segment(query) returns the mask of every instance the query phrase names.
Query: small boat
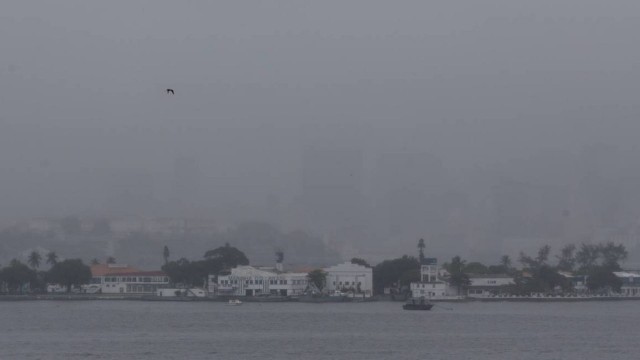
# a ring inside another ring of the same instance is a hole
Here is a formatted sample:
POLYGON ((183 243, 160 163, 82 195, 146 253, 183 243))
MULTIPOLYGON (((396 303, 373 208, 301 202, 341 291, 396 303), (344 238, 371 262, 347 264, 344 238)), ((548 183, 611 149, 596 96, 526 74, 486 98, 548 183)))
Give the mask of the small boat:
POLYGON ((403 305, 403 309, 406 310, 429 310, 434 306, 433 304, 428 302, 423 298, 422 298, 418 300, 413 299, 403 305))
POLYGON ((243 303, 239 300, 237 299, 233 299, 228 301, 228 305, 234 306, 238 306, 242 304, 243 303))

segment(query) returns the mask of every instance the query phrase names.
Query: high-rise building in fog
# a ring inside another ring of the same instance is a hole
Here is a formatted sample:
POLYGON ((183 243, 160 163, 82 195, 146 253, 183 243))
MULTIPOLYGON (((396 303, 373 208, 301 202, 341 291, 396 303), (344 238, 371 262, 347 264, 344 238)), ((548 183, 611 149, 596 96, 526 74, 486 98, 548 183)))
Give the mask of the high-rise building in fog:
POLYGON ((363 172, 363 156, 361 150, 345 148, 334 149, 326 148, 309 148, 304 151, 302 169, 302 190, 301 203, 307 223, 318 231, 324 232, 347 226, 356 226, 361 223, 363 215, 363 196, 362 192, 363 172))
POLYGON ((149 172, 138 169, 118 169, 107 175, 107 180, 106 199, 104 203, 104 211, 111 216, 125 216, 152 215, 157 205, 157 201, 154 195, 154 184, 153 177, 149 172))
POLYGON ((174 160, 173 169, 173 183, 172 202, 179 206, 186 208, 192 208, 199 204, 200 197, 201 193, 202 181, 203 176, 197 160, 195 157, 179 157, 174 160))
POLYGON ((421 236, 443 213, 444 207, 437 198, 447 192, 443 187, 445 176, 443 166, 439 159, 429 154, 421 152, 393 152, 379 155, 375 164, 373 186, 376 214, 383 219, 381 223, 386 225, 386 229, 380 229, 396 235, 421 236))

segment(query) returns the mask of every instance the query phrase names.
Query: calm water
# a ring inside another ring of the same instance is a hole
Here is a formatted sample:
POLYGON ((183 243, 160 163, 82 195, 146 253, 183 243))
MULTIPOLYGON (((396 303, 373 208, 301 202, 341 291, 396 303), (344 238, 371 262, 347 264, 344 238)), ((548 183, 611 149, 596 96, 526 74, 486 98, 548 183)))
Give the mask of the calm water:
POLYGON ((335 304, 249 303, 234 308, 221 303, 168 303, 123 301, 39 302, 0 302, 0 359, 333 359, 638 359, 640 336, 640 301, 550 304, 522 303, 487 303, 445 304, 427 312, 402 311, 400 303, 335 304))

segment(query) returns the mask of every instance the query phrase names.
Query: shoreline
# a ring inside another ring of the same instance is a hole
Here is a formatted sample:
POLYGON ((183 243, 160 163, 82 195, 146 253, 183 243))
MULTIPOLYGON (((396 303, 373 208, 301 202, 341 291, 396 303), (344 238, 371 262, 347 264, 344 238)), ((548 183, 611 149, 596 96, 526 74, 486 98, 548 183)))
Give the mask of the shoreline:
MULTIPOLYGON (((107 295, 59 294, 54 295, 42 294, 37 295, 0 295, 0 302, 27 301, 137 301, 160 302, 226 302, 231 298, 235 299, 237 298, 247 303, 276 303, 299 302, 297 298, 281 298, 261 299, 238 297, 165 297, 142 295, 107 295)), ((584 296, 582 297, 510 297, 476 298, 438 299, 431 299, 431 302, 440 303, 460 303, 483 302, 533 302, 537 303, 546 302, 554 303, 559 302, 582 302, 605 301, 629 301, 640 300, 640 296, 584 296)), ((399 302, 401 301, 375 297, 366 301, 347 301, 338 303, 389 302, 399 302)))

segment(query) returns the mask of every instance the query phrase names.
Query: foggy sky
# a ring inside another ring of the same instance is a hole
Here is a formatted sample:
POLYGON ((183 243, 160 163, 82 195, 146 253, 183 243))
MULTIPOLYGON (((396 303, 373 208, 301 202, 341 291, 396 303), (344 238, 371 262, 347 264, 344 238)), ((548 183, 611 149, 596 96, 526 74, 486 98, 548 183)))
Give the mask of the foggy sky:
POLYGON ((640 213, 627 208, 611 219, 603 219, 634 193, 634 179, 640 179, 638 156, 640 65, 640 4, 636 1, 266 1, 7 1, 0 7, 0 218, 11 219, 45 216, 213 216, 223 224, 262 219, 290 229, 302 228, 323 237, 370 245, 386 255, 413 251, 418 237, 428 238, 435 251, 468 253, 475 243, 491 244, 499 254, 508 239, 543 238, 568 241, 595 234, 598 227, 619 227, 634 237, 640 213), (569 208, 576 221, 555 232, 556 215, 569 208), (538 219, 522 224, 499 206, 527 211, 523 217, 538 219), (174 88, 175 96, 165 95, 165 88, 174 88))

